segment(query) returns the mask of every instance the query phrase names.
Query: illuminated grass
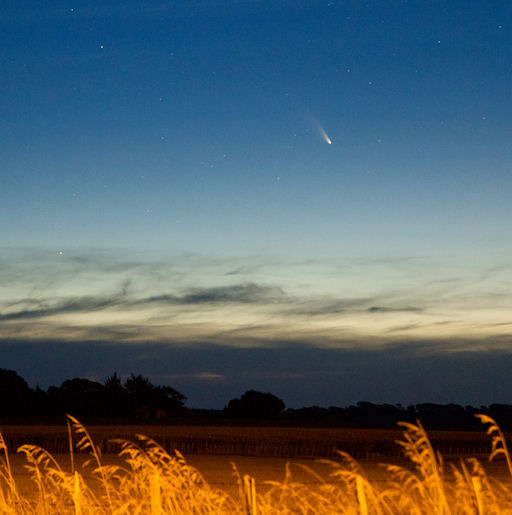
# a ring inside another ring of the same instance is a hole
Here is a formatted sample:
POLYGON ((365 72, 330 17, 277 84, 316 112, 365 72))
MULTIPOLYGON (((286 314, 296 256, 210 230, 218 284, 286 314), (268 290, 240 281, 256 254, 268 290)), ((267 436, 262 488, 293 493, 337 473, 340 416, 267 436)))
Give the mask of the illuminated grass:
POLYGON ((0 514, 176 514, 180 513, 217 514, 362 514, 465 514, 512 513, 512 464, 505 439, 495 420, 480 414, 481 421, 488 426, 488 434, 493 438, 490 459, 500 456, 505 458, 511 476, 504 483, 488 476, 480 462, 472 457, 457 466, 444 467, 441 455, 435 452, 421 424, 403 423, 404 437, 400 444, 408 461, 408 466, 385 465, 388 474, 387 481, 377 483, 369 480, 358 462, 346 453, 340 453, 343 462, 323 461, 331 466, 329 481, 306 468, 316 482, 314 486, 296 481, 287 465, 283 482, 267 481, 265 489, 259 489, 251 475, 240 476, 234 465, 234 473, 238 486, 238 495, 230 495, 224 491, 210 487, 199 472, 188 464, 180 453, 170 454, 151 438, 139 435, 137 443, 119 439, 121 465, 103 465, 100 452, 85 427, 73 417, 69 417, 70 460, 71 470, 65 472, 50 453, 38 446, 27 444, 18 449, 26 458, 26 466, 34 486, 34 494, 28 498, 22 496, 11 470, 7 446, 0 434, 0 450, 3 454, 0 464, 0 514), (92 478, 86 480, 83 468, 75 468, 74 451, 89 453, 91 459, 83 466, 93 468, 92 478))

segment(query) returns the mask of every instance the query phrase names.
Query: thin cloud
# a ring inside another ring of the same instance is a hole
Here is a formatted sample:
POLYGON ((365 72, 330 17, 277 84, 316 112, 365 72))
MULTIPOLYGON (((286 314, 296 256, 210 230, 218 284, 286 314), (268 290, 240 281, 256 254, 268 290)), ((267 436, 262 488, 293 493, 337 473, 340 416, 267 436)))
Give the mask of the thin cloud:
POLYGON ((158 376, 160 379, 163 378, 167 381, 193 382, 193 381, 216 382, 220 381, 222 382, 227 380, 227 376, 225 374, 209 372, 197 372, 193 373, 181 373, 169 374, 158 376))
POLYGON ((0 321, 32 319, 43 318, 61 314, 87 312, 102 310, 113 306, 117 306, 122 303, 123 295, 108 298, 102 297, 88 297, 90 296, 69 299, 59 302, 52 306, 43 307, 36 309, 21 310, 16 312, 0 314, 0 321))
POLYGON ((418 329, 422 327, 422 324, 418 323, 412 323, 410 324, 406 324, 398 326, 394 326, 386 331, 391 334, 398 332, 404 332, 418 329))
POLYGON ((151 297, 145 300, 140 301, 140 303, 166 303, 182 305, 209 304, 220 304, 237 303, 241 304, 268 303, 272 303, 282 301, 285 296, 283 291, 280 287, 263 285, 252 283, 222 287, 204 288, 193 288, 181 296, 171 295, 163 295, 151 297))
POLYGON ((197 289, 193 290, 181 298, 184 304, 240 303, 266 303, 280 301, 283 297, 283 291, 278 287, 253 284, 243 284, 231 286, 211 288, 207 289, 197 289))
POLYGON ((361 298, 346 298, 338 299, 330 297, 317 297, 303 298, 298 297, 294 298, 290 298, 288 304, 281 312, 283 315, 306 316, 322 316, 337 315, 350 312, 357 311, 369 303, 373 299, 361 298))
POLYGON ((372 306, 366 310, 371 313, 386 313, 409 312, 422 312, 423 310, 424 309, 412 307, 400 307, 396 308, 392 307, 372 306))
POLYGON ((136 298, 129 296, 130 281, 125 281, 119 293, 103 296, 84 296, 65 299, 55 302, 48 299, 28 299, 11 302, 0 316, 0 321, 6 321, 43 318, 60 314, 77 313, 83 313, 116 307, 121 308, 130 308, 137 307, 141 308, 145 305, 160 304, 170 304, 178 306, 204 305, 245 304, 271 304, 285 301, 286 297, 282 289, 275 286, 269 286, 252 283, 210 288, 193 288, 180 295, 167 294, 145 298, 136 298), (25 307, 14 311, 9 311, 14 307, 25 307), (30 310, 25 308, 31 306, 30 310))

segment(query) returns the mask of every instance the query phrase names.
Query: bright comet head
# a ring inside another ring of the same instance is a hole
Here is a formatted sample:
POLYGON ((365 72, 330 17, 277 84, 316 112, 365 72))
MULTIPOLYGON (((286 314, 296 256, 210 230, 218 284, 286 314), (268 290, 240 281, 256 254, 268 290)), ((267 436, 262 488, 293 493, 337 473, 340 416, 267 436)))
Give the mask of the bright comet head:
POLYGON ((328 144, 331 145, 332 141, 326 132, 326 131, 320 123, 316 118, 316 117, 309 113, 309 117, 310 121, 317 131, 322 139, 328 144))
POLYGON ((330 145, 332 144, 332 140, 330 138, 327 134, 325 130, 320 124, 319 122, 315 121, 316 123, 317 128, 322 138, 326 143, 330 145))

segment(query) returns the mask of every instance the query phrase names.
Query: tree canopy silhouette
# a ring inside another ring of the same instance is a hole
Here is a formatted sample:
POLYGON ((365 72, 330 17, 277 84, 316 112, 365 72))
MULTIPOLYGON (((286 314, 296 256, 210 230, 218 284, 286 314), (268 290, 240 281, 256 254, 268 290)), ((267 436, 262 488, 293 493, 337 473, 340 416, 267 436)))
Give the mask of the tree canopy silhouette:
POLYGON ((45 392, 38 387, 34 391, 29 387, 25 380, 12 370, 0 369, 0 416, 17 416, 24 415, 51 416, 69 414, 77 416, 146 418, 160 417, 176 413, 183 409, 186 397, 169 386, 155 386, 144 376, 131 374, 123 385, 116 371, 102 383, 83 378, 74 378, 63 381, 60 387, 52 386, 45 392))
POLYGON ((274 417, 280 413, 285 409, 285 403, 273 394, 260 392, 253 390, 248 390, 238 399, 231 399, 224 410, 231 416, 247 418, 270 418, 274 417))
POLYGON ((104 390, 104 386, 100 383, 86 379, 80 378, 74 378, 64 381, 59 389, 53 389, 51 393, 55 402, 59 406, 60 410, 69 413, 73 413, 79 416, 102 415, 108 415, 108 407, 105 403, 104 390))
POLYGON ((186 397, 172 388, 167 386, 155 386, 146 378, 140 375, 131 374, 129 378, 125 381, 125 387, 135 405, 136 414, 145 418, 151 418, 156 416, 160 412, 174 413, 179 411, 183 408, 186 397))
POLYGON ((28 413, 32 409, 33 392, 29 387, 25 380, 13 370, 0 369, 0 407, 2 415, 20 415, 28 413))

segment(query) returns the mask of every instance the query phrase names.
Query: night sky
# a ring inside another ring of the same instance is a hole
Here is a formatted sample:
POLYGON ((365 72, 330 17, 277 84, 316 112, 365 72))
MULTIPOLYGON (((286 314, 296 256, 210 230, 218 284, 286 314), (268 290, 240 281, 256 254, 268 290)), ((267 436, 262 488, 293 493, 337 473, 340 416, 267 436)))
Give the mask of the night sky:
POLYGON ((434 402, 471 404, 512 403, 512 6, 510 0, 406 0, 374 1, 324 0, 36 1, 2 0, 0 10, 0 368, 14 369, 33 386, 49 387, 74 376, 102 381, 115 370, 124 378, 133 371, 186 394, 188 407, 220 408, 249 389, 273 392, 290 407, 345 405, 359 401, 402 403, 434 402))

